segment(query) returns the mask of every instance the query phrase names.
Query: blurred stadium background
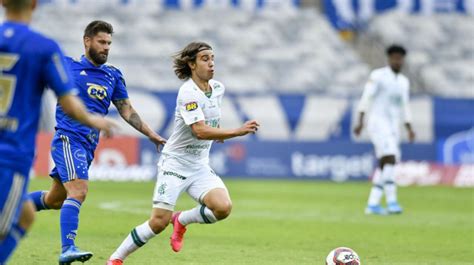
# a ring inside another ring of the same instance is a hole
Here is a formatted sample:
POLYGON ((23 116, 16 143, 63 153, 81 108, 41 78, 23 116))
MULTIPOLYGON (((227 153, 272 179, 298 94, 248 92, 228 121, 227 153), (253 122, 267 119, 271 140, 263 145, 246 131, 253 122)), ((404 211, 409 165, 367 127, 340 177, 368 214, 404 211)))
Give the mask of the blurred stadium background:
MULTIPOLYGON (((160 134, 168 136, 172 127, 176 92, 181 83, 173 74, 171 56, 191 40, 205 40, 213 45, 216 55, 216 78, 227 86, 227 96, 223 105, 222 127, 237 127, 247 118, 261 120, 262 127, 258 134, 243 140, 213 145, 212 165, 221 176, 348 180, 367 180, 374 168, 373 152, 366 136, 356 140, 351 133, 356 105, 370 70, 385 64, 384 48, 391 43, 404 44, 409 51, 405 71, 412 83, 412 106, 417 139, 415 144, 402 144, 404 162, 398 168, 400 184, 444 184, 460 186, 474 186, 473 168, 474 158, 474 3, 470 0, 322 0, 110 0, 104 1, 82 0, 42 0, 32 26, 59 40, 67 55, 78 58, 83 52, 82 36, 84 27, 93 19, 102 19, 113 24, 115 31, 109 62, 121 69, 125 76, 132 101, 142 116, 160 134)), ((121 121, 123 138, 103 142, 98 151, 91 175, 92 179, 153 180, 157 155, 151 144, 123 121, 112 106, 110 116, 121 121)), ((34 174, 45 177, 52 165, 48 157, 50 136, 54 126, 54 97, 50 95, 44 107, 37 161, 34 174)))
MULTIPOLYGON (((160 134, 168 136, 172 128, 176 94, 181 83, 173 74, 171 56, 190 41, 203 40, 213 45, 216 56, 216 79, 223 82, 228 90, 223 105, 222 127, 237 127, 247 119, 258 119, 262 126, 257 135, 213 145, 211 157, 212 167, 224 178, 286 179, 279 184, 269 180, 268 192, 282 183, 297 190, 284 196, 297 196, 306 185, 291 182, 291 180, 329 180, 337 182, 354 181, 366 184, 376 167, 372 147, 366 135, 356 140, 351 132, 355 119, 355 107, 371 69, 385 65, 384 47, 393 43, 403 44, 409 51, 404 71, 411 80, 411 104, 417 140, 414 144, 402 143, 402 162, 397 168, 397 180, 400 185, 442 185, 460 187, 474 187, 474 1, 470 0, 100 0, 41 0, 32 26, 59 41, 67 55, 78 58, 83 52, 82 36, 84 27, 94 18, 111 22, 115 30, 109 61, 124 73, 132 102, 142 117, 160 134)), ((109 116, 121 123, 120 136, 110 140, 102 140, 90 173, 91 180, 124 181, 150 181, 155 178, 157 155, 155 147, 121 120, 113 106, 109 116)), ((469 264, 466 260, 473 257, 472 246, 472 190, 446 188, 422 190, 409 188, 399 196, 415 203, 417 195, 438 205, 445 203, 445 216, 458 216, 460 224, 453 220, 444 224, 449 228, 459 224, 459 237, 467 232, 470 238, 456 242, 469 253, 460 256, 462 262, 449 264, 469 264), (448 206, 448 197, 461 193, 458 201, 451 201, 461 209, 448 206)), ((34 175, 43 179, 53 166, 49 153, 54 121, 55 97, 48 93, 43 110, 34 175)), ((338 200, 343 188, 321 183, 323 189, 331 189, 339 195, 325 193, 311 181, 310 186, 328 196, 328 205, 319 205, 335 218, 329 220, 323 215, 307 217, 337 223, 347 217, 334 211, 345 211, 339 201, 333 210, 331 200, 338 200)), ((362 213, 370 185, 348 184, 347 192, 358 195, 359 205, 348 204, 358 215, 353 222, 364 220, 362 213)), ((152 184, 146 184, 147 188, 132 196, 141 197, 142 205, 128 206, 143 209, 140 221, 148 213, 152 184)), ((409 264, 416 253, 400 254, 400 262, 383 262, 382 258, 372 255, 373 264, 409 264)), ((106 244, 108 254, 120 240, 133 221, 117 229, 122 233, 106 244)), ((271 257, 282 260, 273 264, 313 264, 309 258, 293 263, 275 253, 271 257)), ((247 189, 259 182, 250 181, 248 186, 238 181, 228 180, 232 187, 247 189)), ((367 245, 356 245, 366 257, 375 244, 368 246, 373 238, 367 238, 367 245)), ((414 217, 408 216, 388 224, 404 226, 404 222, 412 224, 414 217)), ((448 264, 434 254, 431 264, 448 264)), ((440 215, 425 213, 424 218, 444 220, 440 215)), ((115 193, 98 182, 102 192, 115 193)), ((453 249, 439 255, 443 257, 458 252, 453 249)), ((34 186, 47 188, 47 183, 33 182, 34 186)), ((422 233, 414 237, 425 238, 427 243, 431 238, 422 233)), ((365 224, 368 232, 377 220, 365 224)), ((338 243, 332 243, 321 252, 327 252, 338 243)), ((184 264, 193 264, 190 260, 183 259, 184 264)), ((30 247, 36 247, 27 240, 25 244, 30 247)), ((151 264, 144 261, 130 264, 151 264)), ((267 206, 282 203, 277 200, 267 206)), ((196 264, 210 264, 202 260, 196 264)), ((420 231, 424 224, 419 220, 420 231)))

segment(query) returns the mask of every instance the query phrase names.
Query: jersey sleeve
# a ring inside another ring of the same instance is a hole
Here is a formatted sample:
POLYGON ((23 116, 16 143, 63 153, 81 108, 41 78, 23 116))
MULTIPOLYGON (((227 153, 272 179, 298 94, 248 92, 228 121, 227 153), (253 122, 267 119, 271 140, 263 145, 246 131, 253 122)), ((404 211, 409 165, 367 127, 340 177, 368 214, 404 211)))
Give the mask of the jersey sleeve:
POLYGON ((378 76, 377 72, 372 72, 369 78, 369 79, 365 85, 364 89, 363 94, 359 103, 358 108, 358 112, 367 112, 372 100, 375 95, 377 91, 378 85, 378 76))
POLYGON ((406 87, 403 92, 402 98, 402 102, 403 114, 405 123, 411 123, 412 119, 412 116, 409 104, 409 100, 410 94, 409 96, 410 86, 408 79, 406 87))
POLYGON ((125 99, 129 98, 126 86, 125 80, 122 73, 119 69, 112 67, 114 72, 114 75, 116 79, 116 85, 114 90, 112 96, 111 100, 113 101, 118 100, 125 99))
POLYGON ((205 117, 201 107, 201 104, 198 99, 198 95, 197 95, 191 91, 186 91, 188 92, 183 91, 182 93, 179 93, 177 103, 179 112, 183 118, 186 125, 190 125, 200 121, 204 121, 205 117))
POLYGON ((58 98, 62 96, 73 92, 73 81, 71 73, 67 64, 64 56, 57 43, 53 42, 52 49, 47 55, 45 63, 43 70, 43 75, 45 79, 47 86, 51 88, 55 93, 58 98))

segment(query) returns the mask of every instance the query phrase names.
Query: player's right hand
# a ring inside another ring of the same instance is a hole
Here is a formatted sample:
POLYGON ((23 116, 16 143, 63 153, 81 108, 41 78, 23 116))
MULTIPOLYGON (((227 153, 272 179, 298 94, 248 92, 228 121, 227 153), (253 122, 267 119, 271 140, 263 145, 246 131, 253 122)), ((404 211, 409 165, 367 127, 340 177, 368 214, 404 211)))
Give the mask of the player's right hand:
POLYGON ((114 132, 112 131, 116 128, 118 128, 118 125, 114 122, 106 119, 98 115, 91 115, 91 123, 93 127, 102 131, 103 135, 107 138, 108 138, 112 137, 114 132))
POLYGON ((260 125, 257 121, 253 120, 243 123, 245 124, 240 128, 239 133, 240 131, 239 135, 242 136, 251 133, 255 133, 257 132, 260 125))
POLYGON ((363 126, 364 125, 360 124, 354 128, 354 132, 355 136, 358 136, 356 137, 360 136, 361 132, 362 132, 363 126))

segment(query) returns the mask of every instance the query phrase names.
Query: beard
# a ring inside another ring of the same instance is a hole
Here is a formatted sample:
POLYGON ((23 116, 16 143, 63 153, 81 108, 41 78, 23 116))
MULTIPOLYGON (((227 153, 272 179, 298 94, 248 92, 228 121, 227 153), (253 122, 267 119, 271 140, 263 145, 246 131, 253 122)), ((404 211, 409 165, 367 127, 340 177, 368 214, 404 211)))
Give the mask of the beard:
POLYGON ((108 57, 108 53, 100 53, 96 50, 91 47, 89 50, 89 54, 91 58, 94 62, 95 64, 100 65, 105 64, 107 61, 108 57))

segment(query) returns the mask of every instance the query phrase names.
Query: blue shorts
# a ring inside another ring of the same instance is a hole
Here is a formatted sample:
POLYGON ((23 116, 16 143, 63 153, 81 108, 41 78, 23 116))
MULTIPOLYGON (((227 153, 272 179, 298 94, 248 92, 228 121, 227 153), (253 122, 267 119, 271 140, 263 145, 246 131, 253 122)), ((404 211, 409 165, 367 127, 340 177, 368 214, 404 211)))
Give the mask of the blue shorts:
POLYGON ((23 204, 28 198, 27 188, 29 180, 29 178, 13 169, 0 166, 0 240, 9 233, 12 225, 18 222, 23 204))
POLYGON ((81 179, 88 180, 88 170, 94 157, 94 149, 91 149, 90 146, 78 140, 73 136, 60 132, 56 132, 51 145, 51 152, 53 160, 55 164, 55 168, 52 169, 50 176, 59 180, 63 183, 76 179, 81 179))

